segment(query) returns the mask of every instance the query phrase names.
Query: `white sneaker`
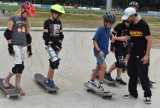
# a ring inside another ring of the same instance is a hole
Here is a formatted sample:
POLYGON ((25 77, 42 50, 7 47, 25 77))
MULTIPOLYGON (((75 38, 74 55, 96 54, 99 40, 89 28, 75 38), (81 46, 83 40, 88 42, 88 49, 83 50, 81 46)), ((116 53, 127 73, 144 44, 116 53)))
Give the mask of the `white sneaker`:
POLYGON ((97 87, 96 83, 94 82, 96 81, 90 81, 92 80, 88 81, 88 86, 93 87, 97 87))
POLYGON ((151 97, 146 97, 145 102, 147 104, 151 104, 151 97))
POLYGON ((98 84, 98 90, 101 92, 109 92, 104 86, 103 84, 98 84))

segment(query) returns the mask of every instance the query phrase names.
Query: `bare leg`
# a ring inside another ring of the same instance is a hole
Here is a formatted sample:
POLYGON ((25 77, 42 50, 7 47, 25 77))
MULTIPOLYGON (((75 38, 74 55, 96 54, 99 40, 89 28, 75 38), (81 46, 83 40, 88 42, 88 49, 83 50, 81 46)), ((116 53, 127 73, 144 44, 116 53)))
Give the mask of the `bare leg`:
POLYGON ((53 80, 54 73, 54 69, 53 69, 50 67, 48 71, 47 79, 53 80))
POLYGON ((91 80, 95 80, 100 70, 100 66, 98 64, 97 66, 94 70, 92 74, 91 80))
POLYGON ((123 68, 117 68, 117 78, 120 78, 121 77, 122 69, 123 68))
POLYGON ((111 73, 115 68, 116 70, 116 66, 114 62, 110 67, 108 71, 109 72, 111 73))
POLYGON ((18 88, 19 86, 20 88, 21 76, 20 74, 16 74, 15 80, 15 84, 18 88))
POLYGON ((9 81, 10 79, 14 74, 11 72, 9 72, 7 76, 7 77, 4 78, 9 81))
POLYGON ((99 83, 103 83, 105 72, 107 68, 106 64, 102 64, 101 67, 101 69, 99 73, 99 83))

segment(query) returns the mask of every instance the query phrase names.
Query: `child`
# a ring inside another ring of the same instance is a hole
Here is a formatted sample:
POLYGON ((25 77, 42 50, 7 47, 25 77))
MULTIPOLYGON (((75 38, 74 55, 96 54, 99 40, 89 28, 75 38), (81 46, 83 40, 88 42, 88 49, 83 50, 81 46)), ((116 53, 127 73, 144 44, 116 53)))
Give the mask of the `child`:
POLYGON ((108 11, 103 15, 103 22, 102 26, 99 27, 93 38, 94 51, 94 55, 95 55, 97 61, 97 65, 94 71, 93 72, 92 76, 90 81, 88 81, 89 85, 89 86, 93 86, 97 85, 95 83, 95 79, 98 73, 99 73, 99 82, 98 87, 99 91, 104 92, 107 90, 104 88, 103 81, 105 72, 107 67, 106 64, 105 59, 107 54, 109 53, 108 48, 109 40, 111 32, 110 33, 111 29, 111 26, 116 22, 115 15, 112 13, 108 11))
POLYGON ((7 76, 3 80, 3 87, 8 88, 9 86, 9 82, 10 78, 14 75, 16 76, 15 82, 15 86, 19 91, 22 94, 20 95, 25 95, 25 93, 20 86, 21 76, 21 75, 23 71, 25 66, 24 65, 24 56, 27 49, 28 58, 29 57, 32 55, 31 47, 31 43, 32 39, 29 33, 30 32, 30 28, 29 23, 27 19, 28 15, 35 16, 35 11, 34 7, 31 3, 27 1, 28 2, 22 3, 21 8, 16 15, 11 16, 9 20, 8 21, 7 29, 5 30, 4 35, 8 42, 8 50, 10 55, 14 57, 15 57, 15 64, 14 66, 7 76))
MULTIPOLYGON (((111 76, 111 72, 115 69, 117 68, 117 76, 116 81, 123 85, 126 85, 126 82, 123 81, 121 77, 122 69, 123 68, 125 67, 125 60, 127 48, 127 42, 117 41, 115 41, 114 44, 111 44, 111 51, 114 52, 116 60, 116 62, 111 65, 109 69, 105 75, 105 78, 110 81, 114 81, 114 80, 111 76)), ((126 35, 129 24, 127 21, 123 20, 122 23, 117 24, 114 29, 114 33, 115 32, 117 37, 125 36, 126 35)))
POLYGON ((48 72, 47 78, 46 78, 45 82, 48 86, 52 88, 55 87, 55 84, 53 80, 54 72, 55 69, 58 69, 59 63, 58 53, 59 53, 62 47, 62 43, 64 36, 62 32, 62 25, 60 19, 62 15, 63 14, 65 13, 64 9, 61 5, 57 4, 51 6, 51 17, 44 22, 44 29, 43 38, 45 42, 45 47, 48 53, 50 58, 49 59, 50 66, 48 72))

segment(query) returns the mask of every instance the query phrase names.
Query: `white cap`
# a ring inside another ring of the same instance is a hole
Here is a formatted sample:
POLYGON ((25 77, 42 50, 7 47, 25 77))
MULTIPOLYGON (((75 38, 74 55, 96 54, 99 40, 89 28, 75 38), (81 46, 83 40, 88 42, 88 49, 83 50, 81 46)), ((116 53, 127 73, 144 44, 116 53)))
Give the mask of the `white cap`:
POLYGON ((130 7, 129 7, 125 9, 124 14, 121 19, 123 20, 127 20, 129 16, 136 14, 136 10, 134 8, 130 7))

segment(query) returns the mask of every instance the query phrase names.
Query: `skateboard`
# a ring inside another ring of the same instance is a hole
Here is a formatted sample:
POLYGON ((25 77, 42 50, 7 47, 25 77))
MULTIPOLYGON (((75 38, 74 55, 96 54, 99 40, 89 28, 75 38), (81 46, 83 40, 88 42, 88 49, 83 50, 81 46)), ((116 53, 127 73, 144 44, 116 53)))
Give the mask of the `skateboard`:
POLYGON ((36 73, 34 76, 34 79, 36 83, 42 86, 46 89, 47 92, 55 92, 55 93, 60 89, 56 86, 52 88, 48 86, 45 82, 45 77, 41 74, 36 73))
MULTIPOLYGON (((156 84, 156 82, 150 80, 149 85, 151 89, 153 86, 153 84, 156 84)), ((140 84, 141 83, 139 79, 138 79, 137 83, 140 84)))
MULTIPOLYGON (((117 82, 118 81, 113 80, 115 81, 110 81, 105 78, 104 77, 104 82, 110 86, 116 86, 117 82)), ((99 79, 99 75, 98 74, 96 78, 99 79)), ((92 73, 94 70, 93 68, 92 73)))
POLYGON ((1 77, 0 79, 0 88, 7 94, 7 98, 16 97, 20 96, 21 95, 18 89, 10 83, 9 84, 9 88, 4 88, 2 84, 3 83, 3 79, 1 77))
POLYGON ((150 87, 151 88, 152 88, 154 83, 155 84, 157 83, 155 82, 150 80, 150 85, 149 83, 150 87))
POLYGON ((95 84, 95 87, 91 87, 87 84, 89 83, 88 82, 84 83, 84 84, 87 89, 87 92, 91 92, 96 93, 101 96, 102 96, 103 99, 110 98, 108 99, 112 98, 113 95, 117 95, 116 94, 110 91, 103 92, 99 91, 97 86, 95 84))

